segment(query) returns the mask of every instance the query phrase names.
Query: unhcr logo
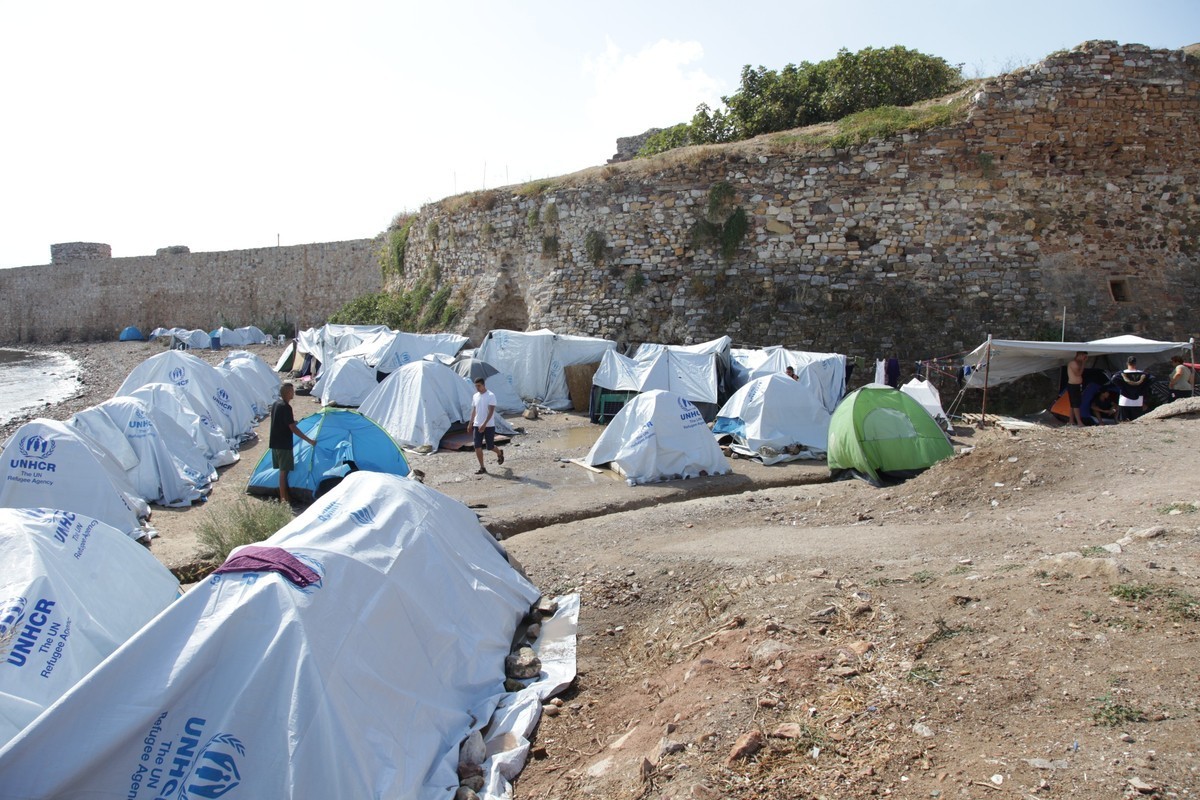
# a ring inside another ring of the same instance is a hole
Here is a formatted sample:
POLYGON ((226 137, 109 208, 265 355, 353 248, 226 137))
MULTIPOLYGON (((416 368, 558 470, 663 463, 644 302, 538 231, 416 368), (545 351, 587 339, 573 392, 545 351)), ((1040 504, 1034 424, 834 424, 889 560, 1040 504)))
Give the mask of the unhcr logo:
POLYGON ((34 434, 23 438, 19 441, 18 448, 20 453, 29 458, 49 458, 53 453, 56 447, 55 443, 51 440, 38 434, 34 434))
POLYGON ((225 413, 230 413, 232 410, 232 405, 230 401, 228 393, 225 389, 221 388, 217 392, 213 399, 225 413))
POLYGON ((372 524, 375 520, 375 514, 371 506, 369 505, 349 513, 351 517, 357 524, 365 526, 372 524))
POLYGON ((685 422, 702 419, 702 415, 686 398, 680 397, 678 402, 683 413, 680 414, 680 419, 685 422))
POLYGON ((179 386, 186 386, 189 381, 186 377, 186 373, 184 367, 175 367, 169 374, 169 380, 179 386))
POLYGON ((192 798, 220 798, 237 787, 241 781, 238 758, 245 756, 245 748, 242 742, 231 734, 223 733, 214 736, 207 742, 194 762, 192 770, 183 783, 184 787, 179 796, 179 800, 188 800, 192 798))

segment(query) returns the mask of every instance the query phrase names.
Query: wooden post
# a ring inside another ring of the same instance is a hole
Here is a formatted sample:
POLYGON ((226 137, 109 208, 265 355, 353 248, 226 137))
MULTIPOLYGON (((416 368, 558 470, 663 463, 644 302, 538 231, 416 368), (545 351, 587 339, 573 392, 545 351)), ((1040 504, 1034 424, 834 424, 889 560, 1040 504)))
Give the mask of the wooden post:
POLYGON ((991 350, 992 336, 989 332, 985 352, 985 375, 981 408, 980 428, 985 427, 986 423, 986 407, 990 368, 991 350))

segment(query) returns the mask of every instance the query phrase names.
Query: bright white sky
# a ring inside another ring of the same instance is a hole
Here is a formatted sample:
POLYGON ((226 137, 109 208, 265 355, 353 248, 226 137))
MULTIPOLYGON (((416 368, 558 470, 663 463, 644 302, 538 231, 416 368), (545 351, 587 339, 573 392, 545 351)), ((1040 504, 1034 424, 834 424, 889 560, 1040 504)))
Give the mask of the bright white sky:
POLYGON ((603 163, 615 152, 615 138, 690 119, 695 107, 735 91, 744 64, 772 67, 833 57, 838 49, 900 44, 962 64, 968 77, 993 74, 1093 38, 1177 48, 1200 40, 1200 0, 1010 0, 1003 2, 907 0, 769 3, 633 0, 581 3, 568 0, 407 2, 401 0, 145 2, 130 0, 0 1, 0 268, 48 263, 51 242, 109 242, 116 257, 153 254, 158 247, 183 244, 198 252, 327 241, 370 237, 385 229, 394 214, 452 194, 566 173, 603 163))

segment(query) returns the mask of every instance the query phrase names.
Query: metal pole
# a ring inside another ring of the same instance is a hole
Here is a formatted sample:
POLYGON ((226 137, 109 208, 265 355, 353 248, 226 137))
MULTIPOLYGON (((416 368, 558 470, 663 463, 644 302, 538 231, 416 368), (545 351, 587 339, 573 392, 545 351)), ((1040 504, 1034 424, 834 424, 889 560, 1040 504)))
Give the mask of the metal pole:
POLYGON ((1064 305, 1063 313, 1062 328, 1062 332, 1059 340, 1065 342, 1065 332, 1067 312, 1067 307, 1068 306, 1064 305))
MULTIPOLYGON (((1190 363, 1194 365, 1196 363, 1194 337, 1189 337, 1190 363)), ((1195 368, 1194 366, 1190 368, 1192 373, 1192 396, 1196 397, 1195 380, 1195 368)))
POLYGON ((981 407, 981 411, 980 428, 986 426, 986 405, 990 371, 990 361, 992 336, 989 332, 987 340, 985 352, 985 380, 983 390, 983 397, 981 407))

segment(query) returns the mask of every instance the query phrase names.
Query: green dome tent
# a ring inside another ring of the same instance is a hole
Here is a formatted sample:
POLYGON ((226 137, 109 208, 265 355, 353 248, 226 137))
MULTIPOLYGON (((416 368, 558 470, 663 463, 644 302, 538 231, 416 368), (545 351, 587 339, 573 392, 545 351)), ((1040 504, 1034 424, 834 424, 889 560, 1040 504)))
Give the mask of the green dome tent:
POLYGON ((847 472, 878 486, 886 481, 910 477, 940 461, 953 455, 953 448, 944 432, 918 402, 903 392, 878 384, 869 384, 847 395, 837 407, 830 420, 827 463, 834 477, 847 472))

